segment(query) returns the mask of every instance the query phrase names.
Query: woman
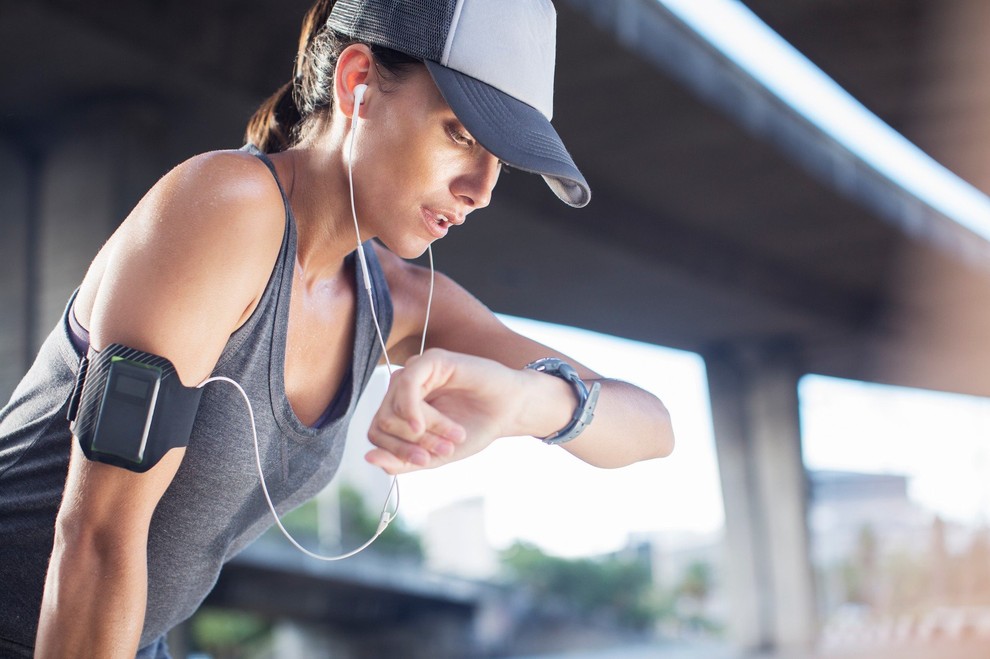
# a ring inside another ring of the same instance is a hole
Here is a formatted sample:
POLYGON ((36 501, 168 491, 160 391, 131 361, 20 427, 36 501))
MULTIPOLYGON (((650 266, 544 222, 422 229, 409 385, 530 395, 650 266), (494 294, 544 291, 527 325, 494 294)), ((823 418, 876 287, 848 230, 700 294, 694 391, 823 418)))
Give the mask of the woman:
POLYGON ((111 344, 170 360, 182 384, 190 388, 216 374, 242 383, 256 411, 265 478, 280 513, 312 497, 334 476, 353 405, 384 351, 376 344, 379 323, 388 359, 406 367, 396 372, 368 434, 375 447, 366 459, 391 474, 441 465, 479 451, 499 437, 521 435, 567 440, 562 447, 591 464, 610 468, 668 454, 674 445, 669 416, 656 397, 571 362, 581 381, 556 363, 526 367, 542 357, 568 358, 508 330, 485 307, 446 277, 438 277, 424 353, 419 356, 431 274, 400 259, 416 257, 472 211, 487 205, 503 164, 543 175, 558 197, 575 206, 586 204, 591 192, 550 125, 555 15, 548 0, 506 3, 483 0, 404 3, 344 0, 317 3, 306 17, 294 79, 258 110, 249 127, 247 140, 259 148, 199 155, 176 167, 149 191, 96 257, 68 309, 0 418, 0 608, 0 651, 13 656, 167 656, 162 635, 194 612, 214 583, 221 566, 272 523, 258 487, 246 410, 236 390, 218 383, 204 387, 186 439, 143 470, 122 469, 90 452, 97 444, 74 440, 65 419, 76 384, 93 376, 78 367, 83 354, 94 364, 111 344), (355 257, 355 246, 364 240, 367 266, 355 257))

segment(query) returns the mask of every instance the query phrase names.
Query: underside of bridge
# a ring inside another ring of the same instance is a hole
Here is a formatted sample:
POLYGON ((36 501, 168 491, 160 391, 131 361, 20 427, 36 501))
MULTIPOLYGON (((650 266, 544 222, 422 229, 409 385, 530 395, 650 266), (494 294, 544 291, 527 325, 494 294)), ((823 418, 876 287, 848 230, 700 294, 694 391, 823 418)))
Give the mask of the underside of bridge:
MULTIPOLYGON (((502 176, 491 207, 478 212, 435 248, 438 265, 496 311, 567 324, 701 353, 708 365, 726 511, 736 639, 745 647, 807 645, 814 637, 815 617, 804 520, 806 486, 802 468, 796 386, 801 375, 812 373, 984 395, 990 393, 987 242, 873 167, 776 97, 660 2, 653 0, 559 0, 555 125, 593 188, 592 204, 579 211, 561 205, 538 178, 514 171, 502 176)), ((0 269, 0 393, 10 392, 101 243, 156 178, 194 152, 239 146, 245 122, 260 101, 289 78, 304 0, 129 1, 0 0, 0 269)), ((990 190, 989 43, 983 36, 990 9, 982 0, 748 0, 745 5, 883 120, 981 191, 990 190)))
MULTIPOLYGON (((424 574, 419 567, 408 567, 398 560, 365 555, 343 562, 316 562, 302 555, 280 537, 274 542, 261 539, 226 567, 203 605, 249 612, 272 621, 286 621, 323 630, 323 636, 332 636, 340 652, 331 656, 390 657, 394 656, 432 658, 482 654, 486 649, 479 645, 476 621, 486 600, 496 593, 496 588, 461 580, 424 574)), ((314 656, 323 652, 308 651, 294 656, 314 656)))

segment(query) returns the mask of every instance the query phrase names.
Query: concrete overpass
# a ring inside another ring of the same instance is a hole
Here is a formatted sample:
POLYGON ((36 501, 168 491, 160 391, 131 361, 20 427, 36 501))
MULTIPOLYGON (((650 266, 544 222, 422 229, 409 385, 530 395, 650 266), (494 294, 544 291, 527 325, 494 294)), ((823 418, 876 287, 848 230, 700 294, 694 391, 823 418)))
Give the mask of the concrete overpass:
MULTIPOLYGON (((342 656, 381 657, 398 656, 427 659, 442 657, 485 656, 491 649, 485 645, 494 641, 482 622, 489 604, 500 597, 497 587, 457 578, 431 574, 416 566, 371 554, 363 554, 343 562, 319 562, 304 556, 280 537, 263 537, 228 564, 204 605, 250 612, 286 625, 286 620, 299 627, 295 643, 303 645, 291 656, 342 656), (329 642, 333 650, 319 646, 329 642)), ((288 653, 283 640, 282 651, 288 653)))
MULTIPOLYGON (((655 0, 560 0, 556 125, 594 188, 593 203, 581 212, 563 208, 535 177, 510 174, 499 185, 495 202, 437 248, 438 264, 497 311, 563 323, 698 352, 706 358, 725 503, 735 640, 742 647, 806 647, 815 634, 814 598, 805 527, 806 482, 802 465, 796 383, 808 373, 988 395, 986 241, 945 212, 872 165, 857 149, 810 122, 690 26, 678 12, 655 0)), ((11 390, 98 247, 147 187, 169 167, 197 151, 238 146, 245 121, 258 103, 288 77, 305 0, 200 3, 44 0, 0 0, 0 273, 0 389, 11 390)), ((989 190, 987 115, 985 4, 977 0, 813 0, 791 3, 750 0, 746 4, 884 120, 981 190, 989 190)))

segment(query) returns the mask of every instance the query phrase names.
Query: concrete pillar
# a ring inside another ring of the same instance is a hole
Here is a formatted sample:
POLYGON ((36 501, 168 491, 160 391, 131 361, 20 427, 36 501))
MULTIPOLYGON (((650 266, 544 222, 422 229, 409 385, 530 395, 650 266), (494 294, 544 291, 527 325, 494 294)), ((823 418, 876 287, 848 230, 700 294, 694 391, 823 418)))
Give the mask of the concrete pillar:
POLYGON ((90 262, 112 231, 112 178, 110 146, 97 135, 83 134, 72 136, 52 149, 44 163, 41 184, 40 241, 41 273, 41 289, 39 293, 39 321, 36 339, 39 344, 51 330, 61 313, 72 290, 78 286, 90 262))
POLYGON ((0 404, 5 403, 59 317, 70 293, 78 284, 99 248, 141 197, 168 168, 167 116, 155 102, 130 100, 83 107, 66 107, 61 115, 45 119, 36 129, 27 124, 16 132, 17 149, 0 138, 0 404))
POLYGON ((28 336, 29 326, 28 291, 31 278, 31 191, 30 170, 26 158, 14 148, 0 141, 0 407, 5 403, 29 365, 27 354, 29 350, 28 336))
POLYGON ((48 145, 41 170, 39 222, 40 287, 38 305, 37 341, 43 341, 62 313, 68 297, 81 281, 90 263, 106 240, 126 217, 140 198, 167 169, 163 155, 162 126, 156 109, 149 105, 109 104, 83 111, 71 126, 63 126, 60 139, 48 145))
POLYGON ((806 518, 808 488, 802 459, 797 384, 801 372, 793 349, 785 345, 732 344, 705 354, 726 520, 726 583, 729 593, 733 642, 743 649, 803 651, 815 642, 817 622, 806 518))

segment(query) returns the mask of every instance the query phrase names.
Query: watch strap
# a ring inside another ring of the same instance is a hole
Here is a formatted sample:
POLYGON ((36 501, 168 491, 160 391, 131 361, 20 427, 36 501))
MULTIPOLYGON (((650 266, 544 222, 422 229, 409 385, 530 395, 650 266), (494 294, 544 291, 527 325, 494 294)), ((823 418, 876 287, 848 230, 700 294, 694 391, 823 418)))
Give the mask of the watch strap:
POLYGON ((601 387, 600 382, 594 382, 590 390, 574 368, 562 360, 555 358, 550 357, 539 359, 529 364, 525 368, 548 374, 563 379, 571 385, 577 395, 578 401, 571 419, 568 424, 556 432, 546 437, 541 438, 543 442, 551 445, 564 443, 573 439, 580 435, 593 419, 601 387))

